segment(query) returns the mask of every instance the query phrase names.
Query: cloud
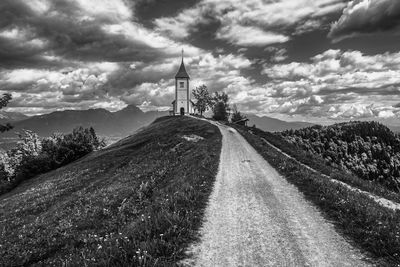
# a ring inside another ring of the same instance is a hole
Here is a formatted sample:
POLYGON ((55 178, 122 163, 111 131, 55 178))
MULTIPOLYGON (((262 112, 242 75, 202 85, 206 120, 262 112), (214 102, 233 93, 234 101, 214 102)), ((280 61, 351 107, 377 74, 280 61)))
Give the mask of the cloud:
POLYGON ((203 0, 194 6, 183 10, 174 17, 164 17, 155 19, 154 23, 158 32, 179 39, 189 38, 190 34, 195 33, 199 25, 212 23, 217 21, 220 27, 217 32, 216 37, 230 42, 237 45, 249 46, 253 43, 257 46, 273 43, 279 43, 288 41, 290 32, 301 34, 316 28, 321 28, 321 24, 327 24, 325 17, 330 14, 340 12, 345 6, 345 0, 298 0, 294 1, 290 0, 266 1, 260 0, 249 0, 245 1, 237 0, 230 1, 208 0, 203 0), (259 34, 259 38, 255 38, 254 35, 248 34, 246 30, 259 34), (246 41, 249 36, 256 40, 246 41), (243 32, 241 37, 236 31, 237 31, 243 32))
POLYGON ((382 0, 378 1, 362 0, 354 0, 349 2, 338 21, 332 24, 329 36, 331 38, 335 41, 339 41, 356 35, 373 33, 375 32, 391 30, 400 26, 400 2, 397 0, 382 0))
MULTIPOLYGON (((33 114, 57 110, 61 108, 115 107, 114 103, 133 104, 147 108, 154 107, 161 109, 168 109, 173 98, 174 82, 174 76, 179 67, 180 57, 170 57, 154 62, 129 62, 125 63, 105 62, 86 62, 77 68, 63 70, 19 69, 0 71, 0 87, 9 92, 19 92, 20 97, 16 97, 10 106, 15 112, 23 106, 33 114)), ((247 87, 252 83, 241 75, 242 70, 250 68, 252 63, 242 55, 235 55, 231 54, 215 56, 210 52, 204 52, 199 55, 186 55, 185 60, 186 66, 193 80, 192 88, 205 83, 212 91, 229 90, 234 91, 245 83, 247 87)))
POLYGON ((356 51, 328 50, 311 58, 308 62, 290 62, 285 42, 309 31, 326 27, 328 17, 344 8, 344 0, 285 0, 267 1, 257 0, 241 1, 237 0, 227 1, 203 0, 188 9, 178 10, 177 16, 158 18, 153 21, 154 30, 142 25, 135 13, 136 2, 121 0, 110 1, 62 0, 57 1, 43 0, 5 0, 0 2, 0 85, 2 92, 13 92, 14 98, 8 109, 35 114, 45 113, 66 108, 71 109, 104 108, 115 110, 126 104, 135 104, 145 109, 169 109, 174 93, 174 75, 179 67, 181 47, 185 49, 185 63, 192 79, 192 88, 205 83, 211 92, 226 91, 241 110, 266 115, 297 117, 342 119, 359 117, 394 118, 400 114, 397 98, 400 86, 400 53, 390 53, 368 56, 356 51), (191 44, 198 28, 210 24, 215 32, 212 51, 199 48, 191 44), (261 58, 250 60, 244 55, 251 55, 254 51, 263 51, 261 58), (251 75, 261 67, 263 74, 251 75))
POLYGON ((268 31, 265 31, 259 28, 251 26, 243 26, 239 25, 231 24, 220 29, 217 33, 216 38, 223 39, 227 40, 233 44, 239 46, 264 46, 277 43, 283 43, 288 41, 289 37, 284 35, 268 31))
POLYGON ((191 8, 187 9, 180 13, 175 17, 164 17, 155 19, 154 23, 156 27, 156 31, 163 33, 176 39, 183 39, 189 36, 193 32, 197 30, 195 26, 208 23, 212 21, 212 15, 214 12, 212 7, 206 4, 198 4, 195 8, 191 8))
POLYGON ((178 55, 181 48, 185 49, 186 53, 190 54, 199 53, 199 49, 187 44, 174 41, 146 28, 134 20, 133 6, 126 1, 121 0, 109 1, 85 1, 81 0, 67 1, 56 1, 38 0, 32 1, 12 0, 6 0, 1 3, 2 15, 0 19, 0 66, 11 68, 15 67, 20 68, 38 66, 36 68, 64 66, 68 64, 67 60, 71 60, 71 67, 75 67, 74 61, 143 61, 150 62, 178 55), (49 57, 62 56, 63 63, 49 60, 49 57))
POLYGON ((364 55, 358 51, 327 50, 323 53, 312 57, 310 62, 293 62, 285 64, 265 64, 262 73, 272 80, 262 86, 269 88, 268 96, 274 98, 277 104, 271 112, 293 115, 320 117, 328 116, 333 119, 382 118, 397 116, 395 99, 400 93, 400 53, 388 53, 372 56, 364 55))
MULTIPOLYGON (((149 29, 135 21, 133 5, 124 0, 106 1, 88 1, 84 0, 60 1, 36 0, 31 1, 13 0, 5 0, 0 3, 1 12, 0 21, 0 85, 2 90, 17 94, 10 107, 15 110, 23 108, 32 113, 48 112, 62 108, 116 107, 113 103, 124 103, 127 98, 142 89, 141 84, 156 84, 162 91, 167 84, 160 81, 173 77, 174 68, 179 62, 180 51, 183 47, 186 57, 194 57, 206 52, 192 45, 173 40, 149 29)), ((150 99, 155 105, 164 104, 168 95, 160 94, 160 98, 165 99, 157 102, 156 97, 150 99)))

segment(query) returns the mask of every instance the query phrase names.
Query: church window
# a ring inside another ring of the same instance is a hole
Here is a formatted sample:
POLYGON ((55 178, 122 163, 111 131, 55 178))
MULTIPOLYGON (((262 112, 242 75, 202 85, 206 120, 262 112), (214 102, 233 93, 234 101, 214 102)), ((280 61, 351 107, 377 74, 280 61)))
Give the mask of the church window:
POLYGON ((180 82, 180 88, 184 88, 184 82, 180 82))

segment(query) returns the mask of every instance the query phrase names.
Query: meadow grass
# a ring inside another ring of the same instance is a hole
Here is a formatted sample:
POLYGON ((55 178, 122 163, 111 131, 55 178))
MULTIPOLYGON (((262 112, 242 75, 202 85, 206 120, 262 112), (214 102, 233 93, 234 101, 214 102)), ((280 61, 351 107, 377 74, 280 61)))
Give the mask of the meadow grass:
MULTIPOLYGON (((287 157, 260 139, 271 133, 263 134, 261 130, 256 131, 252 128, 239 127, 235 126, 236 128, 255 149, 290 182, 295 185, 303 193, 305 197, 316 205, 323 212, 324 216, 332 222, 341 233, 350 238, 355 245, 367 252, 382 266, 398 266, 400 263, 400 211, 396 211, 383 207, 370 198, 360 193, 352 191, 345 187, 331 181, 330 179, 311 171, 294 160, 287 157)), ((278 142, 275 140, 274 145, 286 152, 284 141, 278 142)), ((314 168, 319 162, 314 165, 310 164, 314 168)))
POLYGON ((52 172, 38 176, 21 184, 12 191, 0 197, 0 266, 35 265, 84 266, 173 266, 184 257, 185 249, 189 243, 196 240, 205 207, 217 173, 221 146, 221 135, 217 127, 205 122, 185 117, 162 117, 133 136, 126 138, 107 148, 90 154, 82 159, 52 172), (186 141, 182 136, 191 134, 199 135, 205 139, 197 142, 186 141))

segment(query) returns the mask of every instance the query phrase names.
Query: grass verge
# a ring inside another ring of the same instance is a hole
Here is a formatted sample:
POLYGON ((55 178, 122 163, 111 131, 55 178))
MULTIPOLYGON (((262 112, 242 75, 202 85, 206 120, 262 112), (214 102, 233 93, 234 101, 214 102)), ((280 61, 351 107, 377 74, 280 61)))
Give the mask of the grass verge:
POLYGON ((171 266, 183 258, 186 246, 197 238, 197 231, 200 225, 204 210, 217 173, 221 146, 221 136, 218 128, 206 122, 184 117, 165 117, 159 119, 133 136, 122 140, 106 149, 93 153, 78 161, 49 173, 41 175, 23 183, 12 191, 0 197, 0 266, 32 265, 83 266, 171 266), (182 136, 193 134, 205 138, 197 142, 186 141, 182 136))
MULTIPOLYGON (((249 133, 249 129, 234 126, 256 150, 290 182, 297 186, 304 196, 320 208, 324 213, 336 226, 340 231, 353 240, 355 244, 369 252, 383 265, 394 266, 400 264, 400 212, 383 207, 368 197, 364 195, 350 190, 333 182, 328 179, 309 170, 294 160, 288 158, 261 140, 260 136, 249 133)), ((250 129, 254 134, 254 128, 250 129)))

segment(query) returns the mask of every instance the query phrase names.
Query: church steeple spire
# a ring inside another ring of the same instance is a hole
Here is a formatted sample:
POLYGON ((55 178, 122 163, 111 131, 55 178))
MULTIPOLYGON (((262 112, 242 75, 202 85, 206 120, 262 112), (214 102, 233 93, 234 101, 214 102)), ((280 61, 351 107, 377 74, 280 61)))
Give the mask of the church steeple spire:
POLYGON ((181 64, 179 70, 176 75, 175 78, 187 78, 191 79, 190 78, 185 68, 184 61, 184 51, 182 48, 182 57, 181 64))

